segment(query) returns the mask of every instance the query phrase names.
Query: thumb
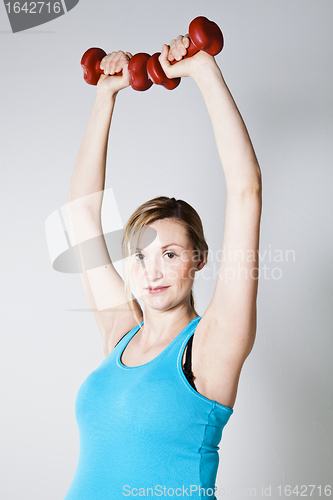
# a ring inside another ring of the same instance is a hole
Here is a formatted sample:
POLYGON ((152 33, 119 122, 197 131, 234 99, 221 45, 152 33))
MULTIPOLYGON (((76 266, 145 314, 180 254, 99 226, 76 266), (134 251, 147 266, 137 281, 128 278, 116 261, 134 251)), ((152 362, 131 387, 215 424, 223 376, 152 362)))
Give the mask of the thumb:
POLYGON ((169 77, 170 71, 170 69, 173 67, 168 59, 169 51, 169 46, 165 44, 164 44, 162 48, 162 51, 158 59, 165 74, 169 77))

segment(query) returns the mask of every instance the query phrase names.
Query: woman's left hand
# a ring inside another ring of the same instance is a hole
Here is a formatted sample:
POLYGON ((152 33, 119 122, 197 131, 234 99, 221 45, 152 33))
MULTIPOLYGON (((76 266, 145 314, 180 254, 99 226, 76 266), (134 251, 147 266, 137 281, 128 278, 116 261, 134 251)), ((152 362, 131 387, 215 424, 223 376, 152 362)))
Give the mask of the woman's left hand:
POLYGON ((183 57, 187 54, 187 50, 190 44, 190 38, 188 34, 184 36, 180 35, 175 39, 171 40, 170 46, 164 44, 160 56, 158 58, 163 70, 168 78, 187 77, 194 77, 201 71, 207 70, 207 66, 217 66, 214 57, 201 50, 193 56, 183 59, 183 57), (178 62, 172 65, 171 62, 175 60, 178 62))

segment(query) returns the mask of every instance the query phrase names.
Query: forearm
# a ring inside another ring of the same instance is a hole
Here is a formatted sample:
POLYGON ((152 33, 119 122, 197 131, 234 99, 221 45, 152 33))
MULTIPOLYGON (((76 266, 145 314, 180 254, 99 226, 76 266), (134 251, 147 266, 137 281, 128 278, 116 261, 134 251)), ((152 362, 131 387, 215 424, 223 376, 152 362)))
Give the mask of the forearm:
POLYGON ((261 184, 261 171, 250 138, 243 120, 228 88, 225 82, 218 66, 210 64, 203 66, 196 71, 193 76, 203 95, 212 123, 219 155, 221 160, 225 175, 227 190, 242 190, 255 187, 261 184))
POLYGON ((84 136, 75 164, 68 192, 67 203, 80 199, 83 203, 92 204, 98 208, 98 205, 102 203, 102 191, 104 191, 107 150, 109 131, 116 97, 105 90, 97 90, 96 98, 93 107, 84 136), (98 192, 101 194, 94 196, 88 196, 98 192))

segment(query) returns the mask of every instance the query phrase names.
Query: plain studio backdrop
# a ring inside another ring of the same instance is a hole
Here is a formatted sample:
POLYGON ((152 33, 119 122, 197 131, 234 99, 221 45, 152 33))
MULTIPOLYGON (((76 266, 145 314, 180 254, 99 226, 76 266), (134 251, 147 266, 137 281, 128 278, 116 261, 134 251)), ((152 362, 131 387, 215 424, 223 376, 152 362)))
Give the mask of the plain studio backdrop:
MULTIPOLYGON (((288 485, 310 495, 310 485, 315 485, 311 498, 325 498, 325 486, 332 483, 332 221, 332 93, 333 1, 251 0, 132 1, 83 0, 67 14, 45 25, 12 34, 3 2, 0 6, 1 74, 1 220, 2 224, 1 309, 1 467, 2 473, 1 498, 8 500, 62 500, 73 478, 79 453, 79 438, 74 411, 75 396, 82 382, 104 360, 102 338, 91 312, 78 274, 56 272, 50 256, 45 228, 47 217, 65 204, 72 171, 94 101, 97 88, 85 84, 79 59, 90 46, 100 47, 107 51, 156 52, 178 34, 187 34, 190 21, 201 14, 216 22, 223 31, 226 46, 216 59, 247 126, 261 167, 263 182, 263 204, 260 244, 260 271, 257 336, 254 348, 243 368, 234 412, 223 432, 217 486, 221 489, 217 497, 243 498, 251 495, 284 498, 288 485)), ((193 286, 198 313, 202 316, 213 296, 222 245, 226 199, 225 181, 205 103, 194 81, 186 77, 174 92, 155 85, 148 92, 137 92, 129 87, 119 93, 113 117, 108 151, 106 189, 112 190, 123 226, 136 207, 152 197, 163 195, 184 199, 196 209, 201 217, 210 251, 210 261, 193 286)))

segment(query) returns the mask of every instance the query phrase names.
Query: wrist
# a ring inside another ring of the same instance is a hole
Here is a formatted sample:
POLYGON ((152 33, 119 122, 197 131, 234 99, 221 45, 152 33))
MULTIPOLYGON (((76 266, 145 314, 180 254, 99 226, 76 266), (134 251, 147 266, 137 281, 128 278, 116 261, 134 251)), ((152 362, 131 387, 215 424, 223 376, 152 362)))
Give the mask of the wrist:
POLYGON ((100 87, 102 88, 97 87, 96 97, 96 101, 103 102, 106 104, 113 104, 115 103, 116 97, 119 91, 118 90, 116 91, 111 89, 100 87))
POLYGON ((223 80, 222 74, 219 67, 214 60, 208 62, 204 64, 197 65, 193 68, 191 76, 195 81, 200 88, 212 85, 215 82, 223 80))

